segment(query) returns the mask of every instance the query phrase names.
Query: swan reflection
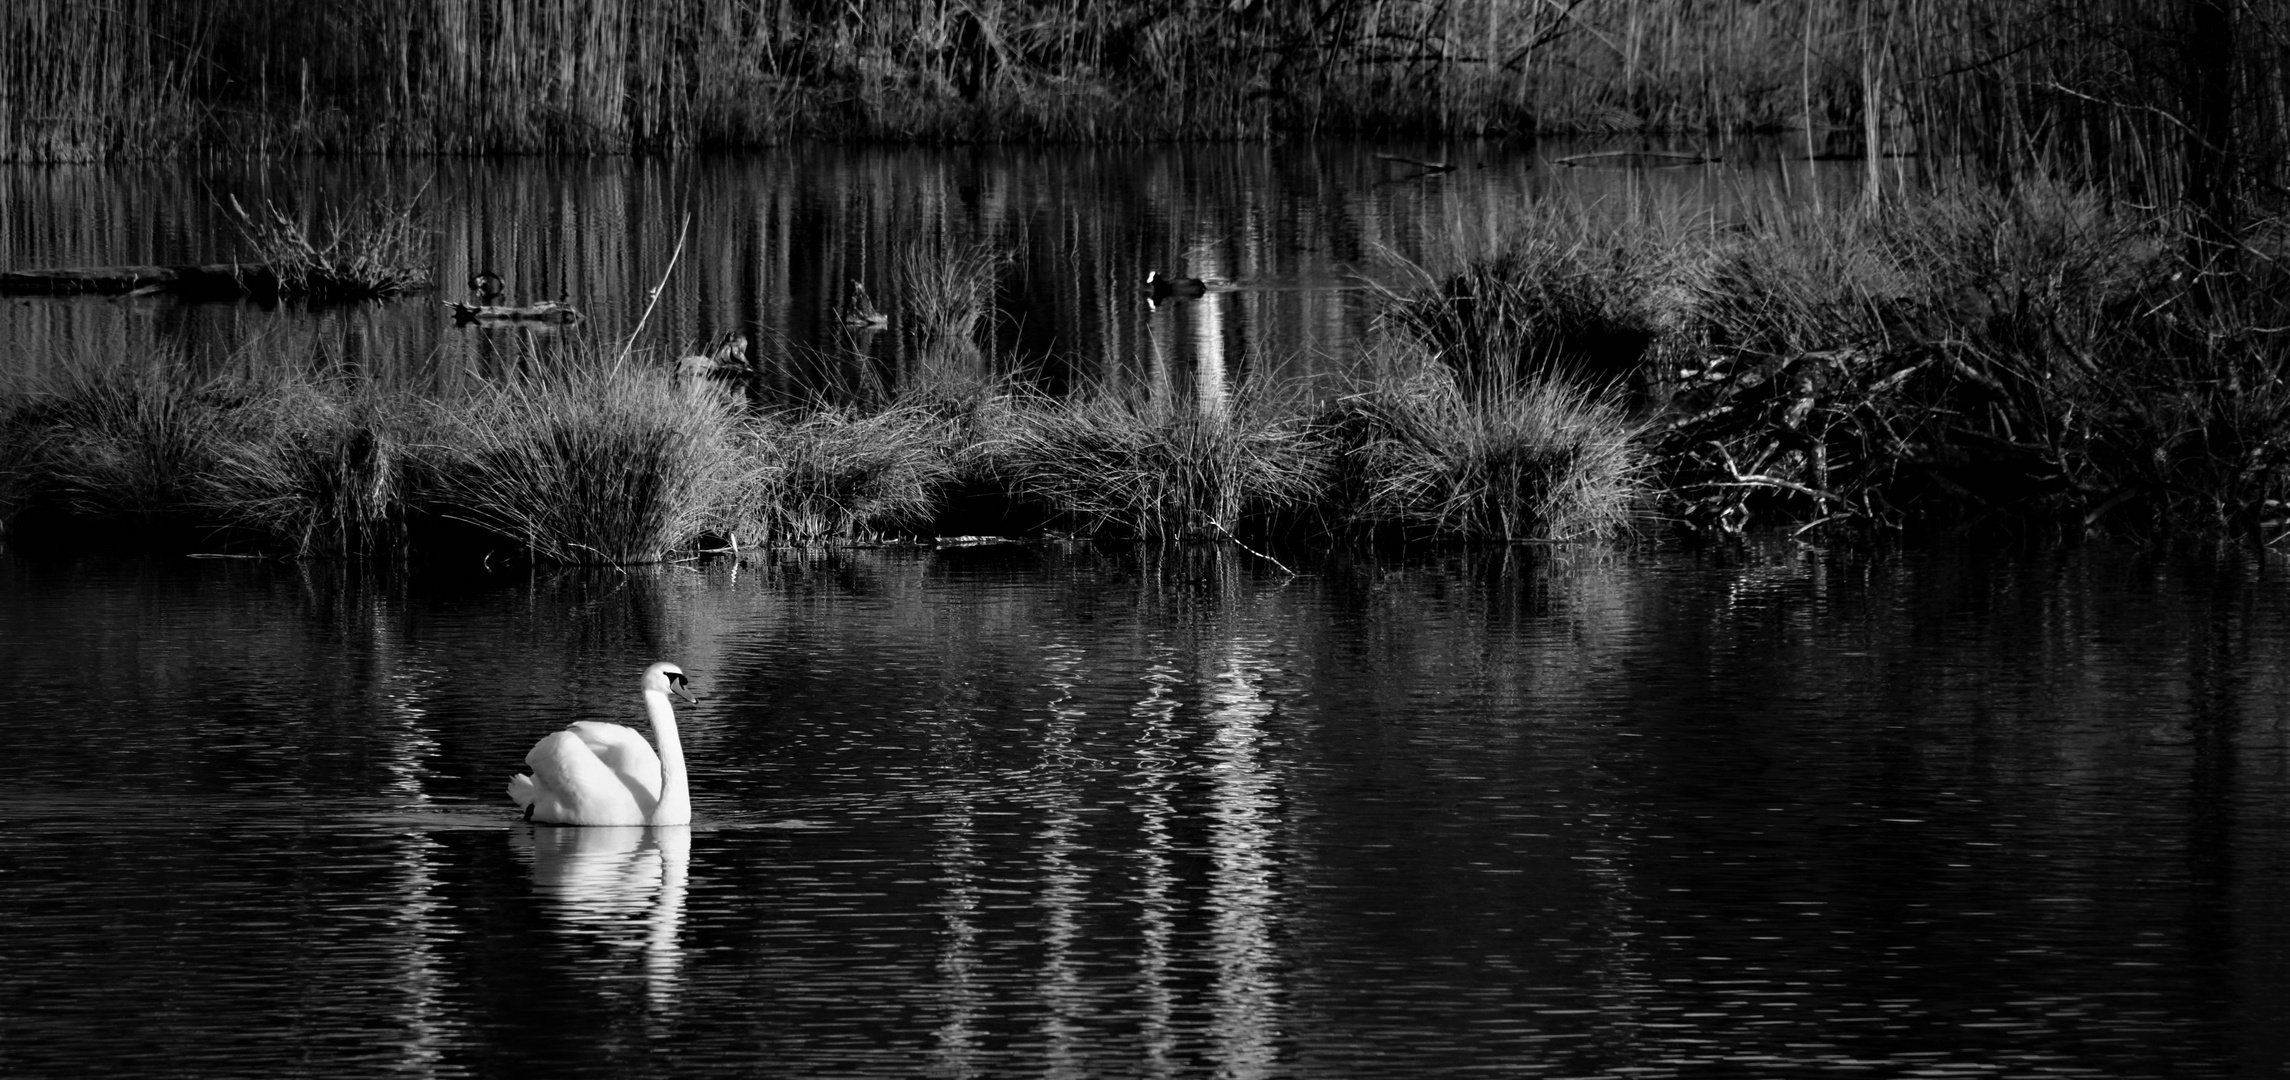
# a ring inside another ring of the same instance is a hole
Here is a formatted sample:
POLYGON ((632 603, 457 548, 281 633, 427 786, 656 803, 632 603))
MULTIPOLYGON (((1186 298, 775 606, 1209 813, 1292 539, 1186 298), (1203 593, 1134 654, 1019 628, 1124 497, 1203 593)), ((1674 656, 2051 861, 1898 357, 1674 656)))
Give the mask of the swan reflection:
POLYGON ((538 825, 520 836, 520 845, 530 844, 535 890, 565 932, 621 948, 640 951, 649 1000, 655 1008, 671 1004, 677 990, 682 960, 680 932, 687 888, 691 838, 690 826, 609 826, 563 827, 538 825))

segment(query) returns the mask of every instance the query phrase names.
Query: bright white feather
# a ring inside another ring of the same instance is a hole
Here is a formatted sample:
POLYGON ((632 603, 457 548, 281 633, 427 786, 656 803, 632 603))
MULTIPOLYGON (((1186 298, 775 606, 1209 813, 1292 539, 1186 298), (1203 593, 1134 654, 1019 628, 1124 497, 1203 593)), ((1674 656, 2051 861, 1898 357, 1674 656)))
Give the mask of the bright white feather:
POLYGON ((672 692, 692 701, 683 672, 675 664, 655 663, 645 673, 641 692, 659 752, 636 731, 617 724, 583 720, 541 739, 525 757, 531 773, 512 776, 506 791, 531 821, 553 824, 609 826, 689 824, 689 794, 679 736, 669 696, 672 692))

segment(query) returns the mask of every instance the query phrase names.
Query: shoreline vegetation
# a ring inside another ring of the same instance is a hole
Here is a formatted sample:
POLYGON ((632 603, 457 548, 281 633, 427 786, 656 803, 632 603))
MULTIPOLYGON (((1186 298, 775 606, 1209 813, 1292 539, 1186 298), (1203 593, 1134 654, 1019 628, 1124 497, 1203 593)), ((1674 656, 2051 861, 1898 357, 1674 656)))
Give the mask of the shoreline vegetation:
MULTIPOLYGON (((1388 294, 1373 366, 1341 383, 1181 395, 1153 385, 1095 385, 1049 397, 985 340, 994 251, 967 272, 908 280, 901 318, 937 350, 926 378, 868 401, 761 406, 748 387, 600 345, 477 387, 389 386, 343 374, 258 372, 195 382, 160 359, 0 391, 0 527, 14 540, 152 533, 239 550, 373 557, 480 549, 572 564, 650 562, 712 550, 989 533, 1144 539, 1568 542, 1614 537, 1660 520, 1709 536, 1776 524, 1803 534, 1881 536, 1948 528, 2276 544, 2290 536, 2290 152, 2290 29, 2235 0, 1873 0, 1711 4, 1685 0, 1477 0, 811 4, 802 0, 512 0, 499 4, 23 2, 0 20, 0 161, 60 161, 199 154, 670 153, 776 145, 791 139, 1071 141, 1793 130, 1808 155, 1868 161, 1861 199, 1731 221, 1600 221, 1524 211, 1476 260, 1388 294)), ((329 274, 296 285, 314 298, 384 297, 421 288, 411 205, 360 217, 362 231, 314 239, 273 208, 238 212, 251 242, 329 274)))
POLYGON ((2284 27, 2232 0, 1856 0, 1562 0, 1141 0, 950 3, 945 0, 506 0, 502 2, 325 0, 316 3, 14 0, 0 21, 0 161, 74 161, 193 155, 616 153, 751 149, 806 138, 915 141, 1105 141, 1241 139, 1362 133, 1425 136, 1808 131, 1807 154, 1969 156, 2008 170, 2032 159, 2114 175, 2168 171, 2182 143, 2231 156, 2253 122, 2280 146, 2284 27))
POLYGON ((897 315, 938 349, 916 381, 846 401, 762 404, 757 373, 728 364, 713 373, 600 344, 530 358, 515 376, 451 388, 386 385, 373 376, 261 371, 196 380, 164 362, 88 371, 0 395, 0 529, 17 542, 167 536, 180 545, 313 556, 396 557, 475 550, 562 563, 638 563, 730 550, 993 535, 1150 541, 1229 539, 1267 549, 1361 542, 1592 542, 1675 524, 1707 537, 1772 525, 1814 535, 1876 537, 1937 529, 2277 542, 2290 535, 2290 229, 2249 229, 2237 268, 2193 266, 2184 218, 2125 210, 2079 188, 2028 185, 2009 195, 1979 190, 1935 194, 1886 209, 1770 210, 1738 225, 1548 214, 1519 221, 1483 258, 1388 293, 1368 369, 1318 384, 1243 383, 1215 396, 1140 384, 1087 386, 1050 397, 981 340, 990 290, 916 287, 897 315))
POLYGON ((454 392, 416 393, 344 376, 270 373, 193 380, 162 366, 87 372, 0 402, 0 529, 18 543, 186 547, 318 557, 390 558, 464 554, 571 564, 630 564, 762 548, 912 541, 971 534, 1163 541, 1296 535, 1431 536, 1496 540, 1609 537, 1625 524, 1644 480, 1617 397, 1540 380, 1519 394, 1468 398, 1445 371, 1426 366, 1332 399, 1276 401, 1248 389, 1213 411, 1141 388, 1107 387, 1055 399, 1011 382, 925 386, 877 408, 755 409, 736 384, 608 354, 454 392))

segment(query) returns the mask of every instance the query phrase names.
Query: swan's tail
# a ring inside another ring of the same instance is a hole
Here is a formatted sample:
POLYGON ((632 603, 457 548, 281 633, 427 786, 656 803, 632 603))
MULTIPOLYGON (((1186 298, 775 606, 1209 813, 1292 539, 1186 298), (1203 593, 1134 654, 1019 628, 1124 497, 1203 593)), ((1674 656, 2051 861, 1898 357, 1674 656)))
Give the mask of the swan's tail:
POLYGON ((506 787, 507 793, 518 806, 529 811, 538 793, 538 786, 530 775, 518 774, 512 776, 506 787))

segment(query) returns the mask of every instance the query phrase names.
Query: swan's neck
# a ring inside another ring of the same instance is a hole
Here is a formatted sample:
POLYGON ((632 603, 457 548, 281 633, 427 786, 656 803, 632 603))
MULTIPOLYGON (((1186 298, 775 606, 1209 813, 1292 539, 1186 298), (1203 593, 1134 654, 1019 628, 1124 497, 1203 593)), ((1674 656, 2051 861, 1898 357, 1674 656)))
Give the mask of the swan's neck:
POLYGON ((659 803, 650 816, 649 825, 685 825, 690 821, 690 800, 683 753, 676 721, 668 695, 663 691, 646 690, 644 697, 662 770, 662 780, 659 803))

